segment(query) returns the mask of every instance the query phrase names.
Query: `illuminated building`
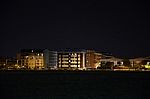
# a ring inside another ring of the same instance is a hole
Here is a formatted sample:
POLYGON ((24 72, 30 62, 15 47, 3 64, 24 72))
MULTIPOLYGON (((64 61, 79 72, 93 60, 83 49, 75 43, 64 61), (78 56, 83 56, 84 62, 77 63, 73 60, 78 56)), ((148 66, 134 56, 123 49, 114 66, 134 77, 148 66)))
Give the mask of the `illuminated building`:
POLYGON ((17 65, 18 67, 17 62, 18 62, 16 58, 12 57, 0 57, 0 68, 2 68, 9 69, 9 68, 13 69, 17 69, 17 65))
POLYGON ((87 50, 86 53, 86 68, 96 68, 100 65, 100 61, 102 54, 98 53, 93 50, 87 50))
POLYGON ((111 55, 102 55, 102 59, 100 60, 101 64, 100 62, 101 65, 108 63, 106 62, 112 62, 113 64, 113 66, 122 66, 123 64, 123 59, 120 59, 115 57, 111 55))
POLYGON ((21 52, 17 55, 17 59, 20 60, 20 66, 23 67, 30 69, 40 69, 44 68, 44 61, 43 50, 37 49, 25 49, 21 50, 21 52))
POLYGON ((44 52, 44 65, 47 69, 48 68, 52 69, 53 67, 53 69, 56 68, 57 68, 57 51, 51 51, 47 49, 45 49, 44 52))
POLYGON ((146 58, 138 57, 140 58, 130 59, 131 65, 133 67, 139 66, 139 68, 142 64, 143 66, 143 61, 145 65, 149 63, 147 62, 150 62, 150 60, 147 56, 146 58))
POLYGON ((83 51, 64 51, 62 52, 58 52, 58 68, 62 68, 73 69, 84 69, 85 67, 85 52, 83 51))

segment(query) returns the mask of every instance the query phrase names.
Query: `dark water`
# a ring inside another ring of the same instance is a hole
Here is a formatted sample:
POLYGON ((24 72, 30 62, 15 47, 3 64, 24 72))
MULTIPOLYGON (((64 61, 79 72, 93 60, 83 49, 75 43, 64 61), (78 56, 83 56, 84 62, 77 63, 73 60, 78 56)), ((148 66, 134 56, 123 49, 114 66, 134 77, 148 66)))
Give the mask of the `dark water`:
POLYGON ((8 98, 13 99, 141 99, 150 98, 150 72, 110 72, 106 71, 100 72, 61 72, 63 71, 55 72, 50 71, 45 72, 39 71, 38 72, 32 71, 28 72, 22 71, 1 71, 0 74, 0 91, 1 89, 0 96, 1 94, 0 99, 4 99, 8 98))

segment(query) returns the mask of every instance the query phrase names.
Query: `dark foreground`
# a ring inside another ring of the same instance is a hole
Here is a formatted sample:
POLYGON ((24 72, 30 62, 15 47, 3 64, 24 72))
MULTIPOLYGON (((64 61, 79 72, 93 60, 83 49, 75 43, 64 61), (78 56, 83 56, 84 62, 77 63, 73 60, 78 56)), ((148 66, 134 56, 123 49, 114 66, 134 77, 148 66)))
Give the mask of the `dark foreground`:
POLYGON ((81 72, 75 72, 71 71, 66 72, 62 71, 0 71, 0 99, 4 99, 8 98, 13 99, 145 99, 145 98, 149 99, 150 97, 150 72, 121 72, 105 71, 89 72, 91 71, 81 72))

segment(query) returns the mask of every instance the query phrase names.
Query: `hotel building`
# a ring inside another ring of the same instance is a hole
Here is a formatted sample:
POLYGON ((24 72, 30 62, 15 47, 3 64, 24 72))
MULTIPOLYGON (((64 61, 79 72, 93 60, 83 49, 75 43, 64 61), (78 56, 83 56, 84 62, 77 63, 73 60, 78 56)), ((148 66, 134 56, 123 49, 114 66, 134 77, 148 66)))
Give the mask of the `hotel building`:
POLYGON ((37 49, 22 49, 20 53, 17 54, 17 58, 20 62, 19 66, 20 64, 20 67, 24 67, 30 69, 34 70, 32 69, 38 69, 36 70, 44 68, 44 61, 43 50, 37 49))
POLYGON ((76 69, 81 69, 85 68, 85 54, 87 54, 83 51, 60 51, 62 52, 58 52, 58 66, 57 64, 58 68, 76 69))

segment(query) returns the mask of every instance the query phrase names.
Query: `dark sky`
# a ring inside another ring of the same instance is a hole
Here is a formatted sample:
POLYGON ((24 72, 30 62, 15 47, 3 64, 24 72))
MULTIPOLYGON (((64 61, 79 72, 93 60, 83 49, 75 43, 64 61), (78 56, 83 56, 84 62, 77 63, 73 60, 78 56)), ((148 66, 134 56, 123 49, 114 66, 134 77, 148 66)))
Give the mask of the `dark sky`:
POLYGON ((123 57, 127 57, 150 56, 150 35, 149 37, 150 29, 150 18, 149 3, 142 1, 135 0, 137 1, 128 0, 130 1, 114 0, 90 0, 92 1, 85 0, 83 1, 79 0, 75 0, 71 1, 71 0, 66 1, 62 0, 47 0, 49 1, 37 0, 33 1, 29 0, 22 0, 14 1, 16 0, 9 1, 5 0, 0 2, 1 10, 1 17, 0 22, 1 26, 0 31, 0 46, 1 44, 0 56, 11 55, 15 55, 17 51, 23 48, 44 48, 55 49, 66 48, 89 49, 95 49, 103 52, 104 51, 110 52, 114 55, 123 57))

